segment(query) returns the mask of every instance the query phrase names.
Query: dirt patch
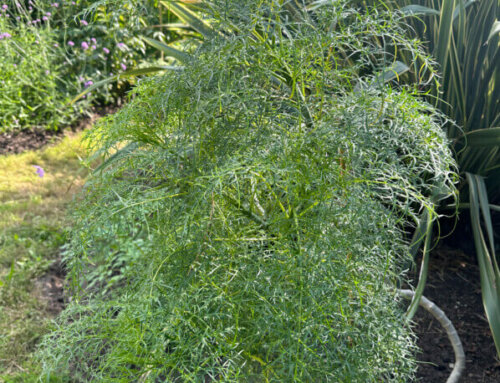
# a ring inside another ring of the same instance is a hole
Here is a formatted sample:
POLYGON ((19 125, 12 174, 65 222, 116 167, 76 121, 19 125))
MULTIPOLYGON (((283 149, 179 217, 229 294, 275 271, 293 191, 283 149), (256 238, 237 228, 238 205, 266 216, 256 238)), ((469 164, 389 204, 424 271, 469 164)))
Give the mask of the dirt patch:
MULTIPOLYGON (((496 356, 496 351, 488 323, 485 316, 481 296, 479 271, 473 250, 468 246, 460 243, 447 241, 447 244, 441 245, 431 254, 429 276, 424 295, 440 307, 452 322, 457 330, 462 341, 466 357, 466 368, 460 383, 500 383, 500 362, 496 356)), ((454 357, 453 351, 445 332, 441 326, 430 314, 420 308, 415 317, 416 325, 415 329, 418 339, 418 345, 422 351, 418 356, 419 364, 418 377, 420 382, 431 383, 445 383, 453 367, 454 357)), ((469 237, 471 244, 473 239, 469 237)))
POLYGON ((82 118, 72 125, 63 129, 57 131, 38 128, 12 132, 0 133, 0 155, 7 154, 16 154, 28 150, 34 150, 39 149, 48 144, 51 143, 60 138, 69 130, 75 132, 83 130, 90 126, 99 118, 105 115, 113 113, 117 110, 117 106, 109 106, 105 107, 95 107, 88 116, 82 118))
POLYGON ((40 277, 35 282, 35 286, 36 292, 40 299, 46 303, 46 311, 55 318, 65 307, 66 303, 66 298, 64 289, 65 285, 65 271, 60 260, 56 260, 51 265, 47 273, 40 277))

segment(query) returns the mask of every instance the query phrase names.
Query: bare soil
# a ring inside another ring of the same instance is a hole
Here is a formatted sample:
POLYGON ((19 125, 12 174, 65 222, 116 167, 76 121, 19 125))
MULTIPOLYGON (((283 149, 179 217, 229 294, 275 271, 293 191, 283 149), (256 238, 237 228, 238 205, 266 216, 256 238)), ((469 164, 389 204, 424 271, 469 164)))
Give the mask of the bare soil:
MULTIPOLYGON (((475 254, 472 235, 465 229, 458 229, 456 233, 450 238, 441 242, 439 246, 431 253, 429 276, 424 295, 436 304, 444 311, 455 327, 461 339, 466 357, 466 368, 460 383, 500 383, 500 361, 496 355, 496 351, 484 310, 482 302, 479 271, 475 254)), ((454 353, 445 332, 439 323, 423 309, 420 308, 415 317, 416 325, 415 331, 418 337, 418 345, 422 351, 418 356, 420 363, 418 373, 419 382, 426 383, 445 383, 452 369, 454 361, 454 353)))

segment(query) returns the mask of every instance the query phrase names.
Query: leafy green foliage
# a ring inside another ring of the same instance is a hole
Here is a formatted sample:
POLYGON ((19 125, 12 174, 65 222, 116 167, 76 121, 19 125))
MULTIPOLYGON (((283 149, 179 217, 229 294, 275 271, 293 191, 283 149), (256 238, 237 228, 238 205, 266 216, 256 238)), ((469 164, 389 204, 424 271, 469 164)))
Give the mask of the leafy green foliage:
POLYGON ((78 107, 68 108, 64 105, 70 100, 71 96, 67 89, 73 86, 72 81, 66 82, 61 75, 62 70, 58 57, 64 53, 57 44, 56 36, 50 29, 37 27, 23 24, 16 27, 5 17, 0 17, 0 26, 0 85, 0 132, 28 127, 39 126, 50 128, 56 128, 61 124, 66 124, 72 121, 74 112, 78 107))
POLYGON ((39 0, 37 1, 15 2, 0 12, 0 51, 2 58, 0 65, 0 90, 3 96, 0 102, 0 131, 38 127, 57 129, 72 122, 79 116, 90 109, 91 104, 117 102, 130 87, 131 79, 122 75, 120 83, 107 83, 108 87, 100 87, 99 92, 88 93, 76 104, 70 104, 71 99, 95 83, 146 61, 153 64, 161 56, 138 36, 144 36, 161 41, 174 41, 179 35, 175 32, 155 28, 165 11, 152 1, 144 2, 130 1, 119 8, 111 4, 106 5, 84 0, 61 2, 39 0))
POLYGON ((394 291, 410 253, 404 230, 417 222, 422 209, 432 209, 432 198, 453 193, 453 162, 436 110, 417 100, 406 90, 391 90, 377 80, 392 58, 380 41, 388 38, 397 49, 415 49, 415 44, 402 38, 394 15, 374 10, 358 11, 343 0, 324 2, 314 12, 295 7, 294 2, 256 1, 211 2, 205 10, 214 31, 194 53, 187 68, 142 80, 134 91, 130 104, 90 132, 87 139, 104 161, 89 181, 76 213, 78 224, 65 255, 75 286, 74 300, 59 320, 59 328, 46 339, 39 356, 44 364, 44 379, 68 376, 75 382, 159 382, 242 382, 407 382, 415 370, 413 339, 394 291))

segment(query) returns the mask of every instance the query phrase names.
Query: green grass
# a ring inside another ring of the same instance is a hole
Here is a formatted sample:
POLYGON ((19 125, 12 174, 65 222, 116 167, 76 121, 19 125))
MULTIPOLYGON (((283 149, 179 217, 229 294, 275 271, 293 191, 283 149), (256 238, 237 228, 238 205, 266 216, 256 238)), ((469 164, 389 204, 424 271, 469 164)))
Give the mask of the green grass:
POLYGON ((74 194, 81 186, 87 171, 81 166, 79 158, 85 154, 79 134, 66 137, 56 144, 39 151, 29 151, 22 154, 4 156, 0 158, 0 382, 21 382, 36 381, 38 366, 33 362, 31 356, 40 337, 50 329, 52 316, 47 310, 47 302, 36 287, 36 280, 46 272, 52 262, 58 258, 60 246, 66 242, 66 234, 70 224, 65 211, 74 194), (45 175, 42 179, 37 175, 33 165, 41 166, 45 171, 45 175))

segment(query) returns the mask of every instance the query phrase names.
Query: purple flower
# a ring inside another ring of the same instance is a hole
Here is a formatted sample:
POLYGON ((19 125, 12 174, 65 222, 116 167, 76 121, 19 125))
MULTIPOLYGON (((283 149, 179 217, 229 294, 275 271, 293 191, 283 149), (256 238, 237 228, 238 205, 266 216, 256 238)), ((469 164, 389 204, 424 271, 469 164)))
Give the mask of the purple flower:
POLYGON ((56 49, 57 47, 58 49, 59 45, 58 43, 54 43, 53 45, 56 49))
POLYGON ((0 40, 4 39, 8 39, 12 37, 9 33, 5 32, 6 33, 1 33, 0 36, 0 40))
POLYGON ((35 165, 32 166, 36 169, 36 172, 40 178, 43 178, 45 174, 45 172, 43 168, 39 166, 35 165))
POLYGON ((51 16, 51 12, 48 12, 47 11, 46 16, 50 17, 51 16))
POLYGON ((41 18, 45 21, 48 21, 50 19, 46 16, 44 16, 41 18))
POLYGON ((96 45, 92 45, 91 48, 92 50, 96 50, 97 46, 96 45))
POLYGON ((124 72, 127 68, 127 66, 123 63, 120 64, 120 65, 123 71, 124 69, 124 72))
POLYGON ((80 24, 86 26, 88 25, 88 22, 84 20, 82 20, 81 19, 80 24))
POLYGON ((120 48, 126 48, 126 45, 125 44, 121 42, 122 43, 118 43, 117 46, 120 48))
POLYGON ((103 51, 105 54, 109 54, 110 52, 111 51, 107 48, 105 47, 104 46, 103 51))
POLYGON ((8 9, 8 5, 4 4, 3 3, 2 8, 3 10, 7 10, 8 9))
POLYGON ((70 46, 74 46, 76 44, 74 42, 70 40, 69 42, 68 40, 67 44, 70 46))
POLYGON ((47 69, 45 72, 46 75, 49 75, 50 73, 49 69, 48 71, 47 69))
POLYGON ((88 43, 86 42, 82 42, 81 45, 82 49, 87 50, 89 47, 88 43))
POLYGON ((92 37, 91 40, 94 44, 97 44, 97 42, 96 38, 92 37))
POLYGON ((57 8, 59 5, 56 1, 55 3, 51 4, 52 6, 57 8))
POLYGON ((94 81, 91 80, 87 81, 84 85, 85 87, 89 87, 89 86, 93 85, 93 82, 94 81))

